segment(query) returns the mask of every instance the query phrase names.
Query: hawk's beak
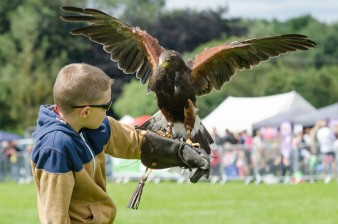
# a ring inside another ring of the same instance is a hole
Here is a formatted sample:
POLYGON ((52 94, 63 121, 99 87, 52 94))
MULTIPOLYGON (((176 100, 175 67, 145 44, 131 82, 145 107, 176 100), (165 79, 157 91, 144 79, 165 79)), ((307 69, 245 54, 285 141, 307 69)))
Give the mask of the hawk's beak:
POLYGON ((169 64, 169 61, 166 60, 164 61, 159 65, 161 68, 165 68, 169 66, 170 62, 169 64))

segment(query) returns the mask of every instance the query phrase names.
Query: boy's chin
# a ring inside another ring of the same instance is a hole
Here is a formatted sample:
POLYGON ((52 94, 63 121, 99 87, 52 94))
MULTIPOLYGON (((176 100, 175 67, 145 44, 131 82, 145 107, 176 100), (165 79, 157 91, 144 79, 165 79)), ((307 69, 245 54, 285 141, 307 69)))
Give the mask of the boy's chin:
POLYGON ((100 124, 95 126, 94 125, 92 126, 88 126, 87 129, 91 129, 94 130, 99 128, 100 126, 100 124))
POLYGON ((97 129, 101 126, 99 125, 95 127, 92 129, 97 129))

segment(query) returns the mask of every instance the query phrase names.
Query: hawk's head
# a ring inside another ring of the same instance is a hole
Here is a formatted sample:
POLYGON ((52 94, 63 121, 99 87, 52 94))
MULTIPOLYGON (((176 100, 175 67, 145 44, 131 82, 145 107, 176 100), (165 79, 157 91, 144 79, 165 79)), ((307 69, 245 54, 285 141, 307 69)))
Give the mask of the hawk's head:
POLYGON ((159 68, 161 68, 167 70, 175 70, 180 69, 180 66, 185 65, 184 61, 182 57, 178 52, 171 50, 167 50, 162 52, 159 58, 159 68))

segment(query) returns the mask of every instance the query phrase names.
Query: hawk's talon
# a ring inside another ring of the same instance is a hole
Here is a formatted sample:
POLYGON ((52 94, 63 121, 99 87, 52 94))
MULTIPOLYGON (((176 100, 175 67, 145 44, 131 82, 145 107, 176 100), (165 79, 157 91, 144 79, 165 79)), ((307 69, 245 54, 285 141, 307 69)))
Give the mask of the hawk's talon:
POLYGON ((167 131, 165 132, 161 130, 157 130, 156 133, 161 136, 164 137, 169 138, 173 138, 173 134, 172 133, 167 131))
POLYGON ((200 144, 198 143, 193 143, 190 138, 186 140, 186 144, 187 144, 195 148, 200 148, 200 144))
POLYGON ((164 137, 166 137, 166 132, 165 132, 161 130, 157 130, 156 133, 161 136, 164 137))
POLYGON ((191 143, 191 146, 195 148, 200 148, 200 144, 198 143, 191 143))
POLYGON ((166 132, 165 135, 165 137, 169 138, 173 138, 173 134, 170 132, 166 132))

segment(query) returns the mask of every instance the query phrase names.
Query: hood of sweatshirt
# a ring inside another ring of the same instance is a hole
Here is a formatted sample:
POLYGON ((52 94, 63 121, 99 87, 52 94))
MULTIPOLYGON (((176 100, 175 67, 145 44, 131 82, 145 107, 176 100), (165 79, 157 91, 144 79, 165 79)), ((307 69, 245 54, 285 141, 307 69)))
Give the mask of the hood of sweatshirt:
POLYGON ((104 146, 108 143, 110 135, 110 130, 109 121, 107 117, 103 121, 98 129, 88 129, 84 128, 78 133, 62 120, 51 105, 47 105, 40 107, 36 130, 33 134, 33 137, 36 143, 32 153, 32 159, 38 169, 43 169, 52 173, 62 173, 70 171, 68 170, 78 171, 82 169, 83 165, 89 163, 92 159, 95 164, 95 156, 99 154, 103 151, 104 146))
POLYGON ((33 133, 33 137, 36 142, 42 138, 42 137, 51 132, 57 131, 61 131, 69 135, 73 135, 75 136, 79 134, 67 124, 63 121, 61 120, 59 116, 54 110, 54 105, 42 105, 44 106, 40 106, 40 110, 38 115, 36 131, 33 133))

